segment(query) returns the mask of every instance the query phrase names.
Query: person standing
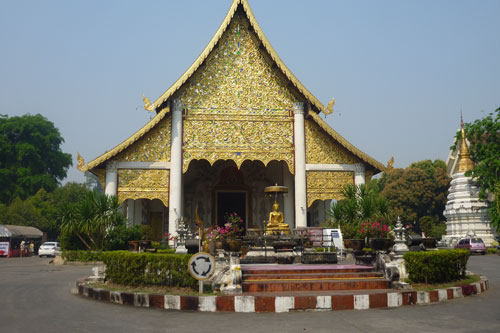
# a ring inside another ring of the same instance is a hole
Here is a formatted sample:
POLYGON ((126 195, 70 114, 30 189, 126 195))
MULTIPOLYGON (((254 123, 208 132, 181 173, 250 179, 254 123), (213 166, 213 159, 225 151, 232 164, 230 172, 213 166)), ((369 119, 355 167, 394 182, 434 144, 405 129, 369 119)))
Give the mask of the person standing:
POLYGON ((20 257, 23 257, 23 253, 25 249, 25 241, 23 241, 25 240, 21 241, 20 246, 20 257))
POLYGON ((34 247, 35 249, 34 243, 35 242, 31 241, 29 246, 30 256, 33 256, 34 254, 34 247))

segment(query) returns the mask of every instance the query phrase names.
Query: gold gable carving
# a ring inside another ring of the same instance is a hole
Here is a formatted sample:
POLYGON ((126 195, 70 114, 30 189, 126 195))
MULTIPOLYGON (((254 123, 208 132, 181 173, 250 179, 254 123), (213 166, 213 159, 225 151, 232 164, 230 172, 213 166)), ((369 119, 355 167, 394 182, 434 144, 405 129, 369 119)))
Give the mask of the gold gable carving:
POLYGON ((349 171, 306 171, 307 189, 307 204, 309 208, 317 200, 323 200, 334 199, 339 200, 343 199, 341 192, 342 188, 347 184, 354 184, 354 173, 349 171))
POLYGON ((170 160, 171 121, 171 116, 167 116, 153 128, 130 146, 116 156, 115 161, 138 161, 145 162, 166 161, 170 160))
POLYGON ((315 123, 310 119, 306 119, 305 124, 306 148, 306 163, 313 164, 353 164, 363 162, 358 158, 353 155, 353 154, 343 147, 330 136, 326 133, 315 123))
POLYGON ((234 0, 225 18, 213 37, 200 55, 182 76, 164 93, 150 106, 156 110, 161 109, 163 103, 167 102, 171 97, 177 94, 179 89, 196 73, 198 69, 206 64, 207 57, 211 56, 214 51, 222 45, 221 40, 227 31, 231 29, 233 20, 245 18, 245 23, 250 22, 249 29, 253 30, 251 37, 258 46, 267 53, 269 60, 290 83, 303 97, 298 100, 307 100, 314 108, 318 112, 324 109, 322 103, 309 92, 286 66, 273 48, 260 27, 252 12, 247 0, 234 0))
POLYGON ((183 129, 183 172, 187 171, 189 164, 192 160, 206 159, 212 164, 218 160, 234 160, 238 167, 246 160, 260 160, 266 165, 272 160, 285 161, 293 174, 294 170, 293 139, 293 113, 291 109, 295 98, 287 86, 287 80, 273 67, 271 62, 259 47, 259 41, 249 29, 249 22, 243 13, 238 12, 219 42, 217 47, 208 57, 206 62, 178 92, 175 97, 183 100, 185 111, 183 129))
POLYGON ((146 170, 140 169, 118 169, 118 199, 120 203, 127 199, 151 199, 149 200, 157 199, 161 200, 164 205, 168 207, 169 189, 169 170, 158 170, 150 169, 146 170))

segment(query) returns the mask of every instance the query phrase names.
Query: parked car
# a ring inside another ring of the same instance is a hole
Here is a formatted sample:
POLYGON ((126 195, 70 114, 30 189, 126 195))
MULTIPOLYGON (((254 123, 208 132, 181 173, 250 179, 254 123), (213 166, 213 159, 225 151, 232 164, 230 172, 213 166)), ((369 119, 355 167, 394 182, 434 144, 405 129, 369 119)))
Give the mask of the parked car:
POLYGON ((60 245, 59 242, 44 242, 40 247, 38 252, 39 256, 39 257, 46 256, 50 256, 55 257, 56 253, 57 252, 61 251, 60 245))
POLYGON ((456 248, 469 249, 471 253, 480 253, 483 255, 487 254, 486 253, 486 247, 482 239, 480 238, 475 237, 471 238, 465 238, 460 240, 455 247, 456 248))

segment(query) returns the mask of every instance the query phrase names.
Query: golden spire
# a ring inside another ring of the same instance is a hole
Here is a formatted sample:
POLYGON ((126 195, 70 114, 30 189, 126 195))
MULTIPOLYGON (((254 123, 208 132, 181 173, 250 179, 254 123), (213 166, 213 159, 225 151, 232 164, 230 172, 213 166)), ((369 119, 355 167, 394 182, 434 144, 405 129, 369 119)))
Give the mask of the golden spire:
POLYGON ((464 129, 464 124, 463 119, 461 114, 461 140, 459 154, 458 169, 458 173, 462 173, 473 169, 474 168, 474 164, 472 160, 470 158, 470 154, 466 141, 466 137, 464 129))

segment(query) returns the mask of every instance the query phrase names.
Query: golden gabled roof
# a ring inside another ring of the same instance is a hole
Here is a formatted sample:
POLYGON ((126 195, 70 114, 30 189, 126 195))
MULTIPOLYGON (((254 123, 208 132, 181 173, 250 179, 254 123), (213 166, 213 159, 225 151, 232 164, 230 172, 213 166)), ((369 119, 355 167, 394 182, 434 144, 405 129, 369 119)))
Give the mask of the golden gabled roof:
POLYGON ((91 161, 84 167, 80 170, 83 172, 94 169, 101 164, 115 156, 127 148, 138 140, 143 136, 162 120, 169 110, 169 108, 165 108, 156 115, 156 116, 147 123, 140 129, 130 137, 109 151, 106 152, 100 156, 91 161))
POLYGON ((381 163, 377 161, 351 144, 338 133, 334 130, 317 114, 313 112, 310 112, 309 115, 323 130, 346 149, 359 158, 376 169, 380 171, 385 171, 386 167, 381 163))
POLYGON ((247 0, 234 0, 226 16, 221 25, 201 54, 185 73, 164 93, 153 103, 147 109, 151 111, 159 109, 161 105, 165 102, 191 77, 207 58, 221 38, 228 27, 237 10, 239 5, 241 5, 256 34, 268 53, 281 71, 300 93, 316 108, 318 112, 324 110, 324 105, 305 88, 305 87, 286 66, 275 51, 263 32, 253 14, 247 0))

